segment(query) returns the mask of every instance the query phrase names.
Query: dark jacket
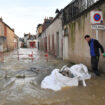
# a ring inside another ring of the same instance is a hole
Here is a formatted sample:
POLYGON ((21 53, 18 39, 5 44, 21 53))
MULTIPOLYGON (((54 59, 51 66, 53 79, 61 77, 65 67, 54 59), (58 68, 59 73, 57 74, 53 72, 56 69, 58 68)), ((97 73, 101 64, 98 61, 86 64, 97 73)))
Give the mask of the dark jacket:
POLYGON ((90 50, 90 55, 93 56, 100 56, 100 53, 99 48, 101 51, 101 53, 104 53, 104 49, 100 43, 96 40, 95 39, 91 39, 89 42, 90 50))

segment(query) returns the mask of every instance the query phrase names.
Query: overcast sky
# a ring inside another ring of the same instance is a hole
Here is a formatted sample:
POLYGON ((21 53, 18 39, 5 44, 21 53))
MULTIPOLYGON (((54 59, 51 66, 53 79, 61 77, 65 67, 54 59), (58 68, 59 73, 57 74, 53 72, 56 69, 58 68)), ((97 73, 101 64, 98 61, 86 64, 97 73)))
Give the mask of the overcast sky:
POLYGON ((46 17, 50 17, 55 16, 55 11, 57 8, 60 9, 64 8, 64 7, 69 4, 71 0, 0 0, 0 15, 3 19, 5 23, 6 22, 11 28, 15 28, 15 32, 18 36, 22 37, 25 31, 25 33, 27 33, 32 32, 30 33, 35 34, 36 32, 36 28, 37 24, 42 23, 43 23, 43 19, 46 17))

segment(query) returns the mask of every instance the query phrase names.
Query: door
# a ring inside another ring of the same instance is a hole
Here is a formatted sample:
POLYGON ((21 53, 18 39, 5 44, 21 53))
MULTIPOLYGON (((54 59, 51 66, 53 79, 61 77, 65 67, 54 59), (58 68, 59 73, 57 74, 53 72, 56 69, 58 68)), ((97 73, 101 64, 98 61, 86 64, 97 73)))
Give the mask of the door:
POLYGON ((35 42, 29 42, 31 48, 35 48, 36 46, 35 47, 35 42))
POLYGON ((57 43, 56 47, 57 45, 56 51, 56 55, 58 58, 59 54, 59 32, 57 32, 56 39, 56 45, 57 43))
POLYGON ((50 53, 50 36, 49 34, 48 41, 49 51, 50 53))
POLYGON ((47 52, 47 37, 44 38, 44 43, 45 45, 44 44, 45 52, 47 52))
POLYGON ((55 55, 55 51, 54 44, 54 35, 52 35, 52 54, 55 55))
POLYGON ((4 41, 0 40, 0 52, 3 52, 3 42, 4 41))

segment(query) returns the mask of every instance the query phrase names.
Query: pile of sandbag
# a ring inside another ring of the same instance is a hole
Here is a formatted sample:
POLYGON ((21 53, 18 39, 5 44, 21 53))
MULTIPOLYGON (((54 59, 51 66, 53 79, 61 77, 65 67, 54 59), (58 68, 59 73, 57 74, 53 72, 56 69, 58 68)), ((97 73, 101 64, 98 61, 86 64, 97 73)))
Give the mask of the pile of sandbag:
POLYGON ((63 66, 61 70, 57 69, 54 69, 51 74, 51 75, 48 76, 44 78, 44 79, 41 84, 41 88, 54 90, 55 91, 61 90, 62 88, 70 86, 69 87, 77 86, 79 85, 79 81, 82 81, 83 82, 83 86, 87 87, 86 86, 85 80, 92 78, 90 77, 92 76, 88 73, 88 69, 85 65, 81 64, 76 64, 78 65, 75 65, 70 68, 66 66, 63 66))

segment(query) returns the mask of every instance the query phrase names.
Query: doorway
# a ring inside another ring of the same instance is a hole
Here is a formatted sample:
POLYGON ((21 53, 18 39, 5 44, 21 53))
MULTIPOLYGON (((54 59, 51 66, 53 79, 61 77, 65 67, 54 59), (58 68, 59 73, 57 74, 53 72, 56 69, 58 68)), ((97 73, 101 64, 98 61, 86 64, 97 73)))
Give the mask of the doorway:
POLYGON ((56 52, 56 56, 59 57, 59 32, 57 32, 56 39, 56 47, 57 45, 56 52))

